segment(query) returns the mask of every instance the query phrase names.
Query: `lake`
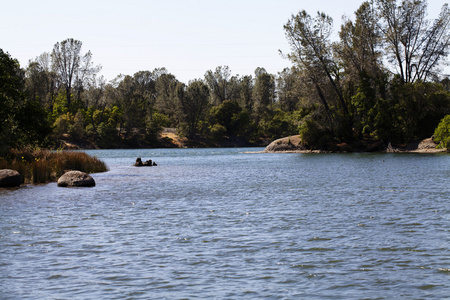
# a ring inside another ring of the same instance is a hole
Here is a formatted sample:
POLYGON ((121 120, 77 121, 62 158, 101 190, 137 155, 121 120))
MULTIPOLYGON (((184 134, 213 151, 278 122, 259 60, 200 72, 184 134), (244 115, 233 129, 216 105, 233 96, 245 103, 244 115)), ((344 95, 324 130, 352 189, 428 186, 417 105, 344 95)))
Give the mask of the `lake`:
POLYGON ((97 184, 92 188, 58 188, 56 183, 23 186, 17 189, 0 189, 0 299, 399 299, 444 299, 450 295, 450 204, 450 154, 392 154, 372 153, 350 154, 268 154, 247 152, 263 150, 258 148, 206 149, 91 150, 86 152, 106 161, 110 172, 92 174, 97 184), (159 166, 138 168, 132 166, 137 157, 154 160, 159 166))

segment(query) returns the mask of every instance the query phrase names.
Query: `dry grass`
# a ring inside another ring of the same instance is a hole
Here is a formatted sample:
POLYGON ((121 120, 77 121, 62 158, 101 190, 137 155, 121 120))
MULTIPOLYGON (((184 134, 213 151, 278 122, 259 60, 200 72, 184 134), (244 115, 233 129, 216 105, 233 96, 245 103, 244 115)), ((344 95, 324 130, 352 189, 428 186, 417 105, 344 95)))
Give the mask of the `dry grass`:
POLYGON ((17 171, 22 175, 24 183, 43 183, 55 181, 68 170, 77 170, 90 173, 104 172, 108 170, 104 162, 95 157, 90 156, 83 152, 60 151, 56 152, 45 150, 12 150, 6 158, 0 158, 0 169, 12 169, 17 171))

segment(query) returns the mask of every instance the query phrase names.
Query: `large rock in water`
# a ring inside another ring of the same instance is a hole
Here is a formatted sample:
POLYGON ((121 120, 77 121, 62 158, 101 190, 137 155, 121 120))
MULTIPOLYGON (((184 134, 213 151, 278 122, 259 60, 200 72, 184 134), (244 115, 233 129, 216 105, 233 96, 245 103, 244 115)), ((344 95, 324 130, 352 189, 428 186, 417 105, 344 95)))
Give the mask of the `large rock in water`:
POLYGON ((59 178, 57 183, 59 187, 91 187, 95 186, 95 182, 93 178, 88 174, 84 172, 78 171, 68 171, 59 178))
POLYGON ((22 179, 20 173, 14 170, 8 169, 3 169, 1 170, 0 171, 0 187, 15 187, 20 186, 21 182, 22 184, 22 179))
POLYGON ((265 149, 264 152, 285 152, 294 151, 305 150, 305 149, 301 144, 301 140, 299 135, 293 135, 295 136, 291 136, 278 139, 269 144, 265 149))

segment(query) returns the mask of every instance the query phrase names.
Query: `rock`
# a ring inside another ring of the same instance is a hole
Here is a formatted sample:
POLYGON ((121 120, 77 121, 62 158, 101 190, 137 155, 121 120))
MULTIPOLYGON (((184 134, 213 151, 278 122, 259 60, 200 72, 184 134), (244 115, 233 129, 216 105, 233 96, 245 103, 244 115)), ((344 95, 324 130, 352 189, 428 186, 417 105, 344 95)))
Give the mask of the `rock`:
POLYGON ((143 166, 143 164, 141 158, 137 158, 135 163, 134 166, 143 166))
POLYGON ((305 150, 301 143, 301 140, 298 134, 294 136, 287 137, 279 139, 278 139, 269 144, 265 149, 264 152, 283 152, 296 151, 305 150))
POLYGON ((138 167, 143 166, 157 166, 157 164, 151 160, 148 160, 144 162, 143 163, 141 158, 137 158, 135 164, 133 165, 138 167))
POLYGON ((144 162, 143 165, 144 166, 152 166, 153 164, 152 165, 152 160, 148 160, 144 162))
POLYGON ((93 178, 88 174, 84 172, 78 171, 68 171, 59 178, 57 183, 59 187, 91 187, 95 186, 95 182, 93 178))
POLYGON ((437 143, 432 139, 434 138, 429 138, 422 140, 419 144, 417 148, 420 149, 435 149, 437 147, 437 143))
POLYGON ((19 187, 22 182, 22 178, 19 172, 9 169, 4 169, 0 170, 0 187, 19 187))

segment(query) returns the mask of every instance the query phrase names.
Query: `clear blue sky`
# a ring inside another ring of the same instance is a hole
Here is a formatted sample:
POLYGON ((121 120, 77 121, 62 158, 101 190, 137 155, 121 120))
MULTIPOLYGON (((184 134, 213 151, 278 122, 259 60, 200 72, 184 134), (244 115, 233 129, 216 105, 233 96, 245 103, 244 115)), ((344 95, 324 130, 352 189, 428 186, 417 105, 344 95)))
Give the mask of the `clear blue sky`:
MULTIPOLYGON (((337 38, 342 15, 353 17, 354 12, 364 0, 182 0, 119 0, 98 1, 94 0, 65 1, 57 0, 15 0, 2 3, 0 13, 0 47, 14 58, 18 59, 22 67, 26 67, 29 61, 44 52, 51 52, 54 44, 67 38, 74 38, 83 42, 83 52, 92 51, 94 63, 102 65, 103 69, 101 73, 108 81, 120 74, 133 74, 138 71, 165 67, 181 81, 185 82, 197 78, 203 78, 206 70, 214 70, 217 66, 228 65, 233 75, 251 75, 257 67, 263 67, 273 75, 292 64, 279 56, 278 50, 288 53, 289 48, 284 35, 283 26, 291 16, 304 9, 314 16, 319 9, 333 17, 335 26, 334 33, 337 38)), ((429 19, 437 17, 445 0, 429 0, 429 19)))

